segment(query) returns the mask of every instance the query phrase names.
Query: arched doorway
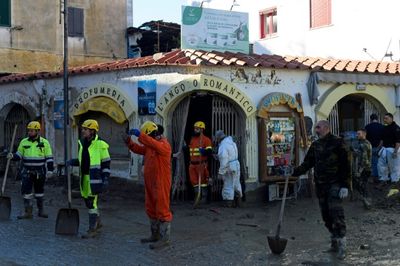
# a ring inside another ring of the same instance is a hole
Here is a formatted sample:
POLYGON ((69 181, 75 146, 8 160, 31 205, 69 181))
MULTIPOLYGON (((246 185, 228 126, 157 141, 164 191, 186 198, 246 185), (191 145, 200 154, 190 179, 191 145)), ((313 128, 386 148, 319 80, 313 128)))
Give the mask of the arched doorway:
POLYGON ((4 120, 3 133, 3 140, 2 142, 4 147, 9 148, 8 145, 11 143, 13 131, 16 124, 18 126, 14 143, 13 152, 17 149, 19 143, 26 135, 26 127, 29 122, 33 119, 28 112, 22 105, 18 104, 11 103, 3 108, 3 110, 10 108, 6 115, 4 120))
POLYGON ((330 121, 331 126, 333 134, 349 137, 354 137, 356 130, 366 127, 364 126, 369 123, 369 116, 373 113, 377 114, 379 119, 381 120, 386 110, 382 104, 372 97, 368 95, 364 94, 350 94, 340 99, 333 107, 328 117, 328 121, 330 121))
MULTIPOLYGON (((239 159, 243 169, 245 166, 246 153, 245 140, 246 116, 240 107, 228 98, 215 92, 195 91, 183 98, 169 114, 168 119, 170 127, 168 136, 174 152, 179 152, 183 147, 189 143, 193 132, 193 126, 196 121, 203 121, 206 125, 205 135, 212 139, 213 134, 218 130, 223 130, 228 135, 232 136, 237 144, 239 152, 239 159)), ((190 158, 188 154, 184 152, 184 157, 180 159, 174 160, 173 171, 173 180, 172 197, 176 199, 192 199, 193 195, 192 188, 189 180, 188 167, 190 158)), ((209 163, 210 176, 213 182, 210 188, 210 200, 221 200, 222 181, 217 179, 218 173, 218 161, 211 157, 209 163)), ((214 152, 217 153, 217 149, 214 142, 214 152)))
MULTIPOLYGON (((99 136, 109 144, 109 149, 110 157, 114 160, 129 160, 129 152, 125 145, 121 139, 121 133, 125 131, 128 127, 128 122, 126 121, 122 124, 116 123, 112 118, 105 114, 101 112, 95 111, 89 111, 79 116, 79 126, 87 119, 94 119, 98 121, 99 125, 99 136)), ((81 133, 79 130, 79 137, 81 137, 81 133)))

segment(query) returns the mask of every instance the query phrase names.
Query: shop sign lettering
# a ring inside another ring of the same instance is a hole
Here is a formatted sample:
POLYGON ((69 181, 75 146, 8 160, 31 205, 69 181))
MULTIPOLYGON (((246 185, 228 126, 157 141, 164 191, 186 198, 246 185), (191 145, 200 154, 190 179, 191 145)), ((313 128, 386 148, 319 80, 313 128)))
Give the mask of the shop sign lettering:
POLYGON ((108 97, 113 99, 124 111, 127 117, 134 111, 128 99, 123 94, 120 89, 110 84, 99 84, 82 91, 81 93, 77 98, 73 105, 76 112, 82 104, 92 98, 102 96, 108 97))
POLYGON ((262 107, 266 108, 267 110, 271 108, 272 106, 277 105, 287 104, 290 108, 295 109, 299 112, 303 112, 303 111, 301 107, 294 97, 284 93, 273 93, 264 98, 264 99, 262 103, 262 107))
POLYGON ((214 91, 226 96, 240 105, 243 110, 247 116, 253 113, 256 109, 251 100, 241 91, 232 84, 219 78, 210 76, 198 75, 197 77, 185 80, 175 85, 168 90, 160 99, 157 107, 157 111, 162 114, 165 112, 166 107, 179 97, 188 92, 195 90, 214 91))

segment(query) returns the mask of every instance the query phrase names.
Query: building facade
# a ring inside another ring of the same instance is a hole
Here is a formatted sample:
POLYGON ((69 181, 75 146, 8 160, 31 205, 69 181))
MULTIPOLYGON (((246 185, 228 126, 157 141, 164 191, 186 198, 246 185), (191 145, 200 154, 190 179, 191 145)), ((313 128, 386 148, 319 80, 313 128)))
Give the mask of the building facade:
MULTIPOLYGON (((352 59, 372 61, 400 61, 400 35, 397 29, 397 11, 400 7, 400 3, 396 0, 372 1, 354 0, 350 1, 330 0, 268 0, 264 1, 252 0, 236 0, 232 10, 249 13, 250 42, 254 44, 254 52, 260 54, 270 54, 308 56, 314 57, 352 59)), ((202 6, 213 8, 229 10, 232 2, 221 0, 213 0, 208 3, 204 2, 202 6)))
MULTIPOLYGON (((43 71, 57 71, 63 68, 63 25, 61 1, 3 0, 0 7, 0 73, 25 73, 43 71)), ((70 0, 68 4, 68 13, 69 17, 68 30, 69 66, 85 65, 118 59, 127 58, 126 37, 126 28, 132 24, 132 0, 111 1, 101 0, 94 1, 70 0)))
MULTIPOLYGON (((212 137, 217 129, 221 129, 233 136, 239 147, 243 176, 249 189, 258 187, 262 183, 281 181, 288 166, 299 164, 309 143, 313 123, 317 120, 342 118, 334 129, 335 133, 356 130, 368 123, 367 115, 373 112, 380 114, 391 111, 398 122, 399 79, 400 64, 353 61, 349 62, 326 59, 252 55, 184 50, 179 50, 164 54, 73 68, 70 72, 70 119, 72 138, 71 143, 76 143, 80 133, 79 126, 84 120, 90 118, 97 119, 100 124, 99 135, 110 144, 110 153, 113 160, 112 175, 132 179, 140 179, 142 158, 129 153, 119 136, 129 128, 139 127, 143 121, 151 120, 163 125, 179 164, 174 163, 174 180, 186 178, 183 170, 176 167, 185 165, 185 158, 180 155, 183 147, 190 139, 194 122, 200 119, 206 123, 206 135, 212 137), (347 119, 346 115, 354 110, 346 104, 348 100, 357 101, 359 105, 356 118, 347 119)), ((7 146, 13 125, 19 124, 19 139, 25 134, 25 124, 31 119, 41 119, 44 129, 42 133, 52 142, 57 164, 63 161, 63 147, 54 143, 63 143, 62 116, 63 105, 62 88, 63 82, 61 72, 12 75, 0 78, 0 88, 2 95, 0 106, 0 123, 5 132, 0 132, 0 146, 7 146)), ((211 167, 212 176, 217 177, 215 160, 211 167)), ((72 152, 76 155, 78 145, 72 145, 72 152)))

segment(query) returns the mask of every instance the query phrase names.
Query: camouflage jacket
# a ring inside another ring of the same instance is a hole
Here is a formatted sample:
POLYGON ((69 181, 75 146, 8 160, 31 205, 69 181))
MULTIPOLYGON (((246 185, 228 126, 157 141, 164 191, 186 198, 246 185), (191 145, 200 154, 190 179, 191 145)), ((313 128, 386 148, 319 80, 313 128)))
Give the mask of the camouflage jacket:
POLYGON ((357 171, 359 175, 363 170, 371 171, 371 165, 372 151, 372 147, 369 141, 367 140, 359 140, 357 149, 354 150, 354 155, 356 156, 357 160, 357 167, 356 171, 357 171))
POLYGON ((310 168, 314 168, 315 184, 331 184, 335 183, 340 185, 342 187, 350 188, 351 180, 351 169, 350 156, 346 145, 343 139, 329 133, 328 135, 313 142, 310 147, 306 155, 302 164, 294 169, 293 176, 298 176, 307 172, 310 168))

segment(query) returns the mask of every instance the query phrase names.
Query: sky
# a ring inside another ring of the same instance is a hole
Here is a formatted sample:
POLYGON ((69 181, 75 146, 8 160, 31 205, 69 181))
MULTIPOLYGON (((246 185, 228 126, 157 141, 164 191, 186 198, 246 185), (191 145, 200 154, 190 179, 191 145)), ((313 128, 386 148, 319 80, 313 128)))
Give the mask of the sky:
POLYGON ((190 4, 193 1, 187 0, 133 0, 133 26, 138 27, 144 23, 153 20, 162 20, 166 22, 173 22, 181 24, 181 6, 190 4))

